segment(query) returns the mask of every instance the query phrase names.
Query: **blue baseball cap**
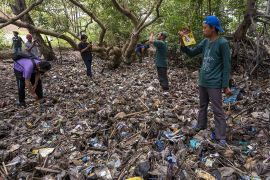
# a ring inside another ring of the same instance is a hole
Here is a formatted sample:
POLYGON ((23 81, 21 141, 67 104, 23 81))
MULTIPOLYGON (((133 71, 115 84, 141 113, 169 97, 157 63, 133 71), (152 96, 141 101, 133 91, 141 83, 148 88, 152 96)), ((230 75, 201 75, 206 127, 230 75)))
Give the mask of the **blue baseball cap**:
POLYGON ((204 19, 203 23, 209 25, 213 26, 220 32, 224 32, 224 30, 222 29, 220 20, 215 16, 208 16, 204 19))

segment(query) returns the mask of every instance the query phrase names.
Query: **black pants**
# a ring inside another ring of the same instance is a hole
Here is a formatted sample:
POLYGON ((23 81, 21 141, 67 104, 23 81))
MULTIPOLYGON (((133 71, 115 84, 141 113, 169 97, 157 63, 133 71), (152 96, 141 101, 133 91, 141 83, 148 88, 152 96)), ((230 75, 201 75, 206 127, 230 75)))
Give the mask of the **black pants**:
POLYGON ((167 73, 167 67, 157 67, 157 71, 160 84, 164 91, 165 90, 169 90, 169 85, 167 73))
MULTIPOLYGON (((18 89, 19 99, 19 103, 23 105, 25 105, 25 79, 22 74, 21 72, 14 70, 14 71, 16 78, 18 89)), ((43 97, 43 93, 42 84, 41 80, 39 80, 35 91, 39 99, 42 99, 43 97)), ((30 80, 32 85, 34 85, 35 81, 35 74, 32 74, 30 80)))
POLYGON ((91 68, 92 64, 92 56, 82 56, 82 58, 85 64, 87 71, 87 76, 93 77, 92 76, 92 66, 91 68))
POLYGON ((217 89, 202 87, 200 85, 199 89, 200 97, 200 109, 198 117, 198 127, 201 128, 207 128, 207 111, 209 103, 210 102, 211 102, 214 115, 215 123, 215 129, 216 139, 221 140, 225 140, 226 138, 226 126, 227 128, 225 114, 222 105, 222 91, 221 89, 217 89))

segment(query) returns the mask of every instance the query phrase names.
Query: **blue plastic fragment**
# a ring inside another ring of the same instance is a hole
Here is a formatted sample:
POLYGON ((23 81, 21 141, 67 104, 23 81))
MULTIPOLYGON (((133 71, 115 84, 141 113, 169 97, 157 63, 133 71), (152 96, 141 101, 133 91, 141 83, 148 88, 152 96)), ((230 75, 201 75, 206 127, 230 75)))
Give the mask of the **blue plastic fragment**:
POLYGON ((232 87, 231 90, 233 94, 232 96, 226 97, 225 97, 223 102, 226 104, 231 104, 237 102, 237 96, 239 95, 240 91, 238 88, 234 87, 232 87))
POLYGON ((194 138, 190 140, 190 146, 193 150, 198 149, 201 144, 201 142, 198 142, 200 141, 194 138))

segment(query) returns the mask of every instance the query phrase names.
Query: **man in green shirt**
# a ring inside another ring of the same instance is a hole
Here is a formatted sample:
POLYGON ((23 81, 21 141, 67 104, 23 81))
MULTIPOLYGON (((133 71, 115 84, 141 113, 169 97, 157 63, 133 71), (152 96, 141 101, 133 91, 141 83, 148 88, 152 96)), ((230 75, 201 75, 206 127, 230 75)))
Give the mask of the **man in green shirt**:
MULTIPOLYGON (((216 16, 207 16, 203 23, 203 33, 206 38, 197 45, 196 47, 192 48, 185 47, 182 41, 181 46, 181 50, 191 57, 202 54, 203 59, 199 74, 199 87, 200 105, 200 109, 198 117, 198 123, 195 130, 199 131, 207 128, 207 112, 209 101, 211 102, 215 120, 215 135, 216 139, 221 146, 226 146, 226 121, 225 114, 222 107, 222 88, 227 96, 231 94, 229 87, 229 80, 231 68, 231 56, 230 49, 228 41, 224 38, 219 36, 219 32, 223 32, 225 31, 221 28, 220 21, 216 16)), ((178 33, 182 37, 184 34, 181 32, 178 33)))
POLYGON ((155 63, 157 70, 159 81, 161 86, 164 91, 168 91, 169 90, 169 86, 167 72, 167 65, 168 67, 167 59, 168 49, 166 40, 167 36, 167 34, 166 32, 162 32, 158 34, 157 40, 154 40, 154 35, 152 32, 149 39, 149 43, 154 45, 154 46, 156 49, 155 63))

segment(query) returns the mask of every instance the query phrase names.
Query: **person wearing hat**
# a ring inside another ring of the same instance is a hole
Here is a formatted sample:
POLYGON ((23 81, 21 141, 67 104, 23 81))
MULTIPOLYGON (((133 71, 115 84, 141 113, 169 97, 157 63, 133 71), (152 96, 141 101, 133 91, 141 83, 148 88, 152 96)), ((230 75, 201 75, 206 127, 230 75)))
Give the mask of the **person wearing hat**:
POLYGON ((169 85, 167 73, 168 61, 167 63, 168 48, 167 41, 166 43, 167 33, 165 32, 160 32, 158 35, 156 41, 154 38, 154 34, 152 33, 150 34, 149 41, 150 44, 153 44, 156 49, 155 63, 159 80, 161 86, 164 91, 168 91, 169 89, 169 85))
POLYGON ((22 45, 23 41, 21 37, 20 37, 18 32, 17 31, 13 31, 14 38, 13 36, 12 41, 12 45, 13 53, 16 54, 20 52, 22 52, 22 45))
POLYGON ((26 52, 31 56, 36 57, 34 58, 39 58, 40 56, 37 46, 38 46, 38 44, 36 40, 33 41, 32 39, 33 39, 31 34, 27 34, 26 36, 27 42, 25 44, 26 52))
POLYGON ((200 108, 198 117, 198 121, 197 125, 195 129, 198 132, 207 128, 207 111, 209 102, 211 102, 214 115, 215 123, 215 139, 219 145, 226 147, 226 119, 224 111, 222 107, 222 89, 226 95, 230 95, 231 93, 229 86, 229 82, 231 69, 231 53, 228 41, 223 37, 219 36, 219 33, 225 32, 221 27, 221 23, 219 19, 215 16, 207 16, 203 22, 203 35, 206 37, 197 46, 193 48, 185 47, 182 40, 183 32, 179 32, 181 44, 181 50, 189 56, 193 57, 197 55, 202 54, 203 59, 202 61, 202 65, 199 72, 199 90, 200 108))
POLYGON ((16 61, 14 61, 14 71, 17 83, 18 88, 19 100, 19 104, 18 104, 21 108, 22 106, 26 107, 25 98, 25 87, 27 88, 30 95, 37 100, 39 100, 43 98, 43 92, 41 79, 41 75, 50 70, 51 68, 51 64, 47 61, 41 61, 36 59, 24 58, 23 58, 16 61))

